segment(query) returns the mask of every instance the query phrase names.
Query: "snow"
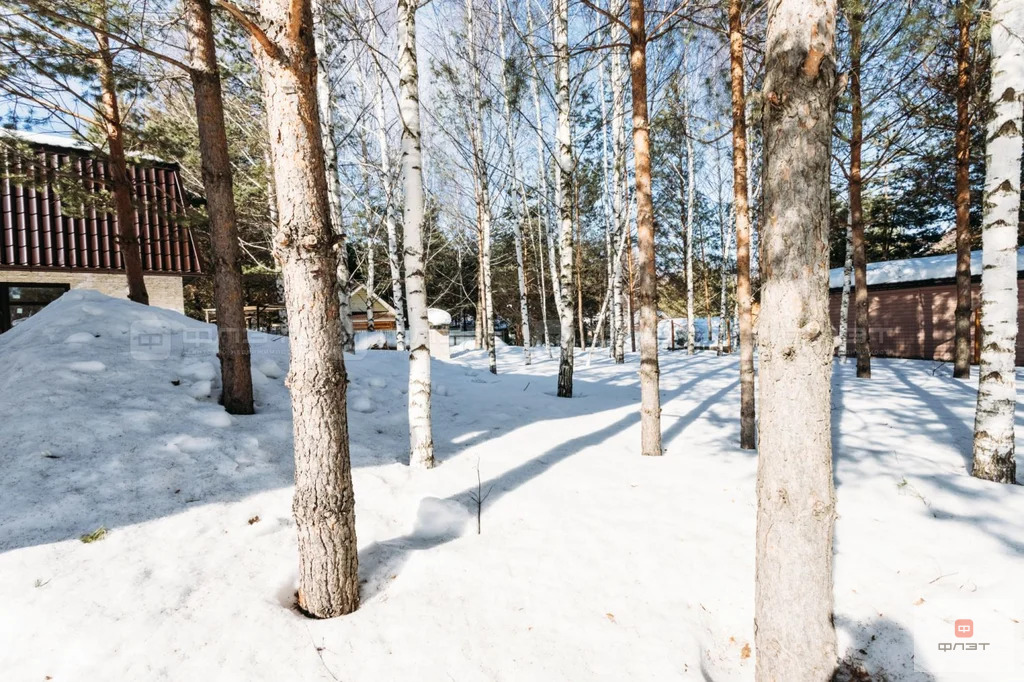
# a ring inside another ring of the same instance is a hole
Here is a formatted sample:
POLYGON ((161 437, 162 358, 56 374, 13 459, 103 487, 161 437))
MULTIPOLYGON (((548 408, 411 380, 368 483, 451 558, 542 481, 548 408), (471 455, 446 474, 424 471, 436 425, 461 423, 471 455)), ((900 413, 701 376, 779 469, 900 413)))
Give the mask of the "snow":
MULTIPOLYGON (((360 611, 331 621, 309 621, 293 609, 298 555, 291 513, 292 475, 290 404, 282 379, 257 370, 255 416, 228 416, 216 402, 220 386, 215 346, 187 341, 210 331, 210 326, 164 311, 76 289, 0 338, 0 399, 5 417, 0 424, 0 678, 7 680, 194 680, 299 680, 578 680, 599 679, 752 681, 753 603, 756 456, 738 448, 738 358, 706 352, 662 354, 664 458, 639 456, 637 354, 618 367, 597 351, 589 369, 578 359, 573 400, 554 397, 558 358, 536 353, 531 367, 522 367, 520 348, 499 349, 499 375, 488 374, 486 352, 468 350, 433 365, 435 470, 408 468, 407 354, 383 351, 346 356, 350 384, 350 433, 362 586, 360 611), (163 330, 166 348, 138 350, 144 330, 163 330), (485 495, 480 536, 473 503, 479 469, 485 495), (68 371, 72 363, 99 363, 100 372, 68 371), (98 334, 91 343, 63 343, 77 333, 98 334), (210 397, 194 398, 191 389, 210 380, 210 397), (102 527, 106 537, 86 545, 79 538, 102 527), (354 409, 360 398, 372 403, 370 416, 354 409)), ((1024 597, 1024 488, 982 482, 967 475, 976 387, 922 361, 874 360, 872 381, 857 381, 854 364, 836 365, 833 404, 837 496, 835 612, 841 654, 861 660, 873 679, 959 681, 964 675, 915 673, 912 634, 915 618, 928 605, 970 599, 973 618, 991 617, 1017 630, 1024 597)), ((287 369, 287 339, 251 333, 255 366, 267 359, 287 369)))
MULTIPOLYGON (((953 279, 956 273, 956 254, 942 255, 868 263, 866 272, 867 286, 910 282, 935 279, 953 279)), ((829 288, 843 288, 843 267, 829 270, 829 288)), ((971 275, 979 275, 982 271, 982 250, 971 252, 971 275)), ((1024 247, 1017 250, 1017 271, 1024 271, 1024 247)))
POLYGON ((431 327, 441 327, 446 328, 450 327, 452 319, 450 314, 445 310, 434 308, 428 308, 427 311, 428 322, 431 327))

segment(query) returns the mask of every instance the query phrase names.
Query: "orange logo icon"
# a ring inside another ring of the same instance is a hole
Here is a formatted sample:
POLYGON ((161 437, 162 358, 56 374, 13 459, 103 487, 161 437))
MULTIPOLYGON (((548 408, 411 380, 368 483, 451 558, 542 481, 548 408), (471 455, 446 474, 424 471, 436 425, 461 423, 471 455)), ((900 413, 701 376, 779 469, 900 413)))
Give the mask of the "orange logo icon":
POLYGON ((972 619, 959 619, 954 622, 955 635, 959 638, 969 638, 973 636, 974 627, 972 619))

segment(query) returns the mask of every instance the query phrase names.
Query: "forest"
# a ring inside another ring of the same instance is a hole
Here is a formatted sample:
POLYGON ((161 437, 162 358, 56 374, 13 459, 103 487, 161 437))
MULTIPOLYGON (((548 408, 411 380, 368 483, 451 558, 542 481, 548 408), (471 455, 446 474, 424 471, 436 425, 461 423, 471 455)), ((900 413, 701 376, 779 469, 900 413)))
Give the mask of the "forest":
POLYGON ((1017 442, 1024 103, 1024 2, 1002 0, 0 0, 0 145, 3 221, 0 231, 0 434, 9 445, 1 455, 0 570, 34 582, 0 591, 17 605, 0 630, 40 636, 44 615, 75 643, 67 650, 26 643, 0 658, 8 679, 463 679, 692 679, 780 681, 1012 679, 1024 669, 1019 572, 1024 565, 1017 442), (974 658, 955 648, 965 616, 992 650, 974 658), (178 179, 173 200, 147 189, 164 176, 178 179), (90 260, 102 224, 112 240, 100 263, 90 260), (165 266, 187 241, 197 265, 165 266), (240 621, 252 640, 215 640, 240 621), (459 641, 429 649, 449 629, 459 641), (130 585, 143 593, 130 618, 130 585), (174 234, 161 261, 160 231, 174 234), (170 644, 146 644, 175 628, 170 644))

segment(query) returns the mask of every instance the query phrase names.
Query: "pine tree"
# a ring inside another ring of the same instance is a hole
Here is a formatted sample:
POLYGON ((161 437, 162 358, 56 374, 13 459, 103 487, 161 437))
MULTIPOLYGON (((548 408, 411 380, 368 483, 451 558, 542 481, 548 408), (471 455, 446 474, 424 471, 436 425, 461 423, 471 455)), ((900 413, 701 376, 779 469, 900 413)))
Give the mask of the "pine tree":
POLYGON ((765 162, 764 199, 765 219, 761 234, 762 272, 762 302, 759 325, 760 371, 755 610, 756 679, 760 681, 817 682, 831 679, 838 659, 833 614, 832 567, 835 500, 832 475, 830 382, 833 347, 828 312, 828 245, 830 146, 836 94, 835 33, 835 0, 781 0, 769 6, 763 108, 765 162))

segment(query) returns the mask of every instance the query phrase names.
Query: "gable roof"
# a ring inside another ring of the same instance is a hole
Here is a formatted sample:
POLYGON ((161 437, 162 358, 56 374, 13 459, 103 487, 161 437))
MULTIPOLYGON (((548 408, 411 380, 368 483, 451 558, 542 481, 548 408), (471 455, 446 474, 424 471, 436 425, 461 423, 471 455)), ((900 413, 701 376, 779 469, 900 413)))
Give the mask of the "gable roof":
MULTIPOLYGON (((83 142, 51 135, 0 131, 0 267, 118 271, 123 269, 116 216, 102 197, 109 185, 110 173, 106 157, 83 142)), ((185 199, 178 165, 145 156, 133 156, 128 165, 136 205, 135 228, 139 236, 145 273, 192 274, 202 272, 193 237, 185 221, 185 199)))
POLYGON ((382 306, 389 312, 394 315, 398 315, 396 309, 375 293, 369 291, 364 283, 360 283, 349 291, 350 298, 360 291, 366 292, 371 299, 376 303, 380 304, 382 306))
MULTIPOLYGON (((871 263, 867 265, 867 286, 886 285, 945 279, 954 279, 956 274, 956 253, 943 255, 913 258, 871 263)), ((829 289, 843 288, 844 269, 840 267, 829 270, 829 289)), ((971 275, 979 275, 982 270, 982 250, 971 252, 971 275)), ((1017 250, 1017 272, 1024 272, 1024 247, 1017 250)))

